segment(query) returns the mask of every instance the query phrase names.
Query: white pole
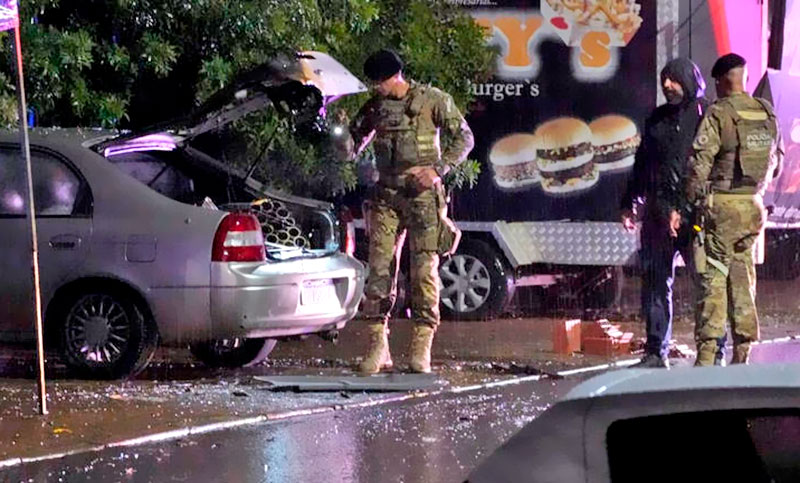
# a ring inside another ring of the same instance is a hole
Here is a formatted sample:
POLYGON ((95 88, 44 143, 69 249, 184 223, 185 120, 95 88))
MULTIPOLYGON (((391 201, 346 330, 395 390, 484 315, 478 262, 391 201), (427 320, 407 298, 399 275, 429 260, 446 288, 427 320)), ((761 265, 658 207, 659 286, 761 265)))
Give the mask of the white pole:
POLYGON ((44 367, 44 357, 43 332, 38 247, 38 239, 36 225, 30 149, 27 126, 27 110, 25 96, 20 33, 19 25, 14 28, 15 36, 14 48, 16 57, 17 85, 21 149, 26 163, 26 167, 28 198, 28 218, 30 226, 32 253, 33 283, 35 303, 35 317, 37 340, 39 409, 41 415, 47 415, 46 389, 44 367))

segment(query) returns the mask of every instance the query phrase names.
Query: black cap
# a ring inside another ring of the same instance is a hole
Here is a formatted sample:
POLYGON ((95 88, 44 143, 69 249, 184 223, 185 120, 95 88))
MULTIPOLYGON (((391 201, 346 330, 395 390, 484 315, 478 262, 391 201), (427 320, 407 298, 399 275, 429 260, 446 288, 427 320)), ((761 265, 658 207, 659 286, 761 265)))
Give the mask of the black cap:
POLYGON ((371 80, 377 82, 381 82, 393 76, 402 70, 403 66, 403 61, 395 51, 387 49, 382 49, 369 56, 364 65, 364 74, 371 80))
POLYGON ((746 60, 740 55, 734 53, 730 53, 723 56, 718 59, 713 66, 711 74, 713 78, 718 79, 726 74, 731 70, 735 68, 746 66, 746 60))

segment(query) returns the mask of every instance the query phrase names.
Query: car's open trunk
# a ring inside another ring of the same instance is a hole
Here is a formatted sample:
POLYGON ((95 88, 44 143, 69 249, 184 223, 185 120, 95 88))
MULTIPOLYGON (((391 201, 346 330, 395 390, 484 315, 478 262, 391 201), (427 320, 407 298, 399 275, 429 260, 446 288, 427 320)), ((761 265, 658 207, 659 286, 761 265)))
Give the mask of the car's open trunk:
MULTIPOLYGON (((203 178, 207 189, 188 196, 189 202, 220 209, 252 212, 258 217, 263 230, 268 256, 273 260, 324 256, 339 250, 339 224, 332 204, 277 192, 252 177, 255 165, 245 173, 193 147, 191 141, 206 133, 217 130, 251 113, 272 107, 296 120, 317 116, 326 103, 342 96, 365 91, 367 87, 329 55, 317 52, 302 52, 291 58, 284 58, 262 65, 242 74, 227 87, 210 97, 208 101, 185 117, 138 131, 103 139, 89 146, 116 164, 135 153, 151 154, 157 161, 166 160, 162 169, 151 168, 152 179, 138 171, 134 177, 154 188, 159 178, 175 163, 203 178), (215 192, 216 196, 201 193, 202 191, 215 192), (212 202, 204 202, 207 195, 212 202)), ((180 201, 188 202, 178 196, 170 196, 180 201)))

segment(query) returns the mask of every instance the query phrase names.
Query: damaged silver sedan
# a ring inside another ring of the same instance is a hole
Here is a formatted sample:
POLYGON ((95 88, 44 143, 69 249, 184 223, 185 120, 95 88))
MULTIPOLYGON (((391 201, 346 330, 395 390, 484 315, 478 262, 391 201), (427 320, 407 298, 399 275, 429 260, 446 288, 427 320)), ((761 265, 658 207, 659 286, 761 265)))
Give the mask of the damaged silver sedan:
MULTIPOLYGON (((328 100, 366 88, 334 59, 320 53, 308 53, 276 61, 249 72, 184 119, 134 133, 88 138, 86 134, 58 129, 34 133, 31 138, 45 328, 49 341, 58 345, 68 366, 88 377, 116 378, 136 373, 147 365, 158 344, 190 345, 193 353, 209 366, 239 367, 264 360, 281 337, 317 333, 331 339, 355 315, 364 289, 364 266, 341 248, 343 231, 331 204, 272 192, 252 176, 255 168, 242 173, 191 146, 194 138, 259 110, 274 107, 297 116, 316 115, 328 100)), ((25 178, 15 133, 0 135, 0 226, 6 246, 0 260, 0 337, 24 342, 33 338, 32 290, 28 233, 25 228, 25 178)))

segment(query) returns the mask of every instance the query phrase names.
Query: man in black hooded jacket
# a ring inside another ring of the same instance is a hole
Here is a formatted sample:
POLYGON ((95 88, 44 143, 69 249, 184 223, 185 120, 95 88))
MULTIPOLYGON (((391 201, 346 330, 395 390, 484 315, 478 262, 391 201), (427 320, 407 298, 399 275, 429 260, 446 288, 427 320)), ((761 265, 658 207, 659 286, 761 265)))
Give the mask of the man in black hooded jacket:
POLYGON ((704 96, 706 84, 697 66, 690 59, 678 58, 669 62, 661 72, 661 84, 667 103, 656 108, 646 121, 642 142, 637 152, 633 175, 622 201, 622 223, 628 231, 636 230, 635 218, 642 221, 640 256, 643 270, 641 300, 643 316, 646 320, 647 341, 644 356, 638 367, 669 367, 668 354, 672 331, 673 306, 672 293, 677 255, 681 255, 691 273, 695 272, 692 253, 692 223, 681 223, 681 209, 687 206, 683 188, 696 131, 709 103, 704 96))

